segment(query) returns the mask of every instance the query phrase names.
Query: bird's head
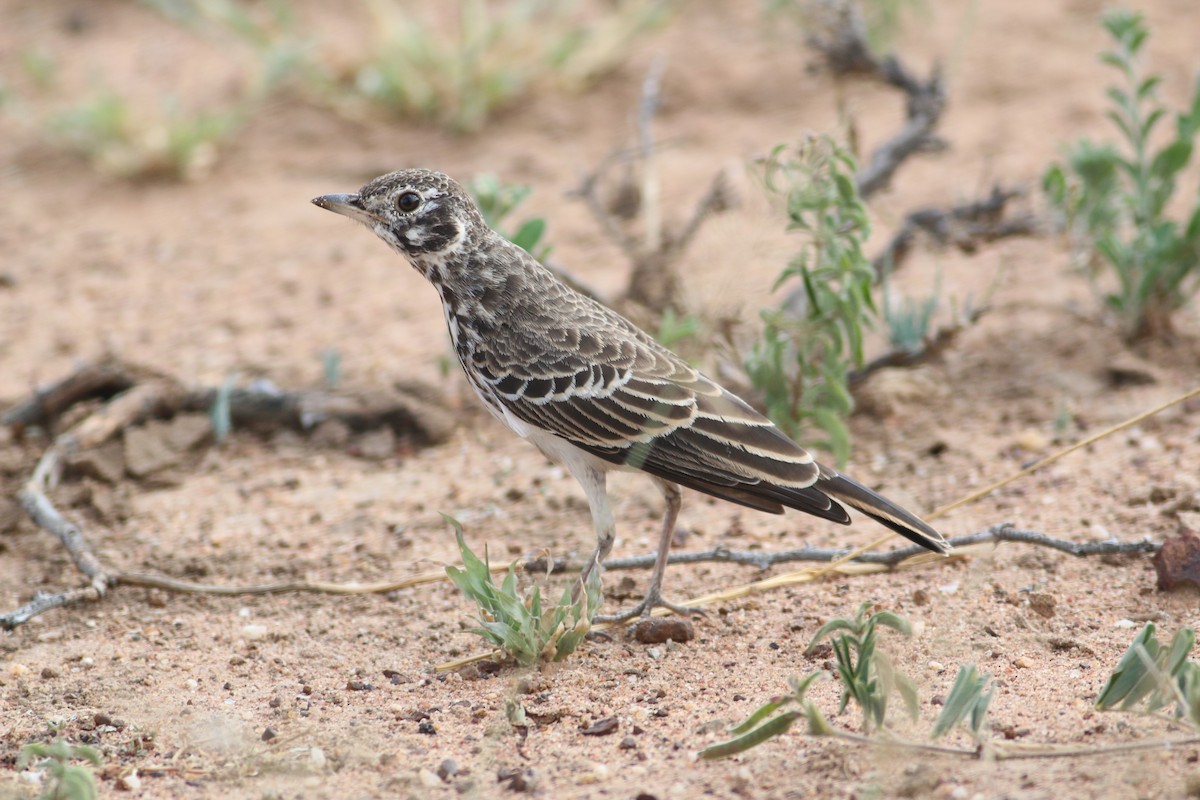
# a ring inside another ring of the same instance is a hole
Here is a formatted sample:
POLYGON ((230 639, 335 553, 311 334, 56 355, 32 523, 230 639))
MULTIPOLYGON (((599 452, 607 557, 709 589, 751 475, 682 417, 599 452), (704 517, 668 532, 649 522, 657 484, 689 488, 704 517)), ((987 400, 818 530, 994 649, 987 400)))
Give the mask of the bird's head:
POLYGON ((419 268, 433 261, 444 259, 486 233, 487 228, 476 206, 461 186, 444 174, 422 169, 409 169, 386 174, 371 181, 354 194, 330 194, 313 199, 313 204, 363 223, 394 249, 407 256, 419 268))

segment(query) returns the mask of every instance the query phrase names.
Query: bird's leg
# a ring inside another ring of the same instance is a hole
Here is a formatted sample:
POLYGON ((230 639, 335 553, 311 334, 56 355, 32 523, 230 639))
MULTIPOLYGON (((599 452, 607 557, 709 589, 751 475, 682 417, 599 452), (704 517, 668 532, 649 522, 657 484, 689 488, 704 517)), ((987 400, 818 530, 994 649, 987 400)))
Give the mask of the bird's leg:
POLYGON ((569 469, 584 489, 587 496, 597 538, 597 545, 582 570, 579 582, 574 591, 573 602, 586 594, 586 585, 593 572, 601 572, 603 562, 608 556, 613 546, 615 537, 615 522, 607 495, 605 472, 581 464, 569 464, 569 469))
POLYGON ((656 607, 664 607, 678 614, 685 615, 700 610, 675 604, 664 599, 661 594, 661 587, 675 530, 677 518, 681 507, 681 492, 676 484, 654 478, 666 501, 666 508, 653 572, 643 600, 635 606, 610 615, 598 615, 592 619, 597 622, 622 622, 639 615, 645 617, 656 607))

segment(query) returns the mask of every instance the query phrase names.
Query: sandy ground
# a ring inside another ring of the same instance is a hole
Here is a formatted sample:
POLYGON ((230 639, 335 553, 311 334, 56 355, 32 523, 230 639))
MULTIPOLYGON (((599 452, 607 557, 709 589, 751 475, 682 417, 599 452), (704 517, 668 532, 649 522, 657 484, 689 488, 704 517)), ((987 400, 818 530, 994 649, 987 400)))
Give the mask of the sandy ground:
MULTIPOLYGON (((842 101, 868 149, 893 131, 902 114, 897 98, 874 86, 835 86, 807 69, 812 58, 792 29, 722 3, 694 4, 665 30, 639 43, 618 73, 582 95, 547 89, 469 137, 375 116, 352 120, 294 96, 268 101, 224 150, 211 173, 191 182, 131 182, 105 176, 46 144, 37 120, 107 82, 154 103, 165 91, 216 103, 233 91, 241 62, 210 36, 173 25, 135 3, 9 1, 0 12, 0 70, 12 96, 0 110, 0 399, 11 401, 109 351, 194 384, 217 385, 232 372, 302 389, 321 385, 323 350, 338 350, 348 391, 415 379, 441 387, 461 424, 446 445, 358 458, 355 443, 241 433, 167 480, 66 488, 103 558, 119 567, 231 585, 297 577, 342 582, 400 578, 458 560, 442 511, 461 519, 473 548, 501 555, 584 552, 592 545, 587 507, 575 482, 473 407, 461 375, 441 372, 448 345, 434 291, 367 232, 308 205, 314 195, 354 189, 374 175, 409 164, 436 167, 464 179, 483 170, 536 188, 527 211, 546 215, 555 258, 604 293, 623 287, 629 263, 567 192, 611 147, 628 142, 641 80, 656 54, 669 57, 657 133, 676 144, 661 157, 668 220, 682 218, 718 168, 729 168, 745 202, 706 226, 685 261, 687 303, 711 317, 755 318, 794 243, 744 168, 751 158, 811 130, 834 130, 842 101), (20 63, 34 48, 58 65, 56 85, 39 90, 20 63), (85 499, 103 493, 103 514, 85 499)), ((1200 623, 1195 592, 1159 593, 1148 559, 1083 560, 1012 544, 983 555, 894 574, 832 579, 723 604, 697 620, 694 642, 651 648, 618 635, 589 642, 568 661, 533 672, 434 674, 435 664, 480 651, 465 601, 445 584, 357 598, 302 595, 218 598, 119 588, 98 605, 50 613, 0 638, 0 797, 34 791, 13 769, 18 747, 56 727, 103 750, 102 793, 137 769, 139 797, 490 797, 504 793, 498 771, 532 769, 539 797, 1180 797, 1197 777, 1200 746, 1008 763, 921 755, 788 734, 731 761, 697 763, 695 753, 796 676, 824 666, 802 652, 818 625, 870 599, 913 620, 919 635, 884 639, 896 665, 919 683, 924 727, 931 723, 959 663, 974 662, 996 679, 992 735, 1021 742, 1102 746, 1183 738, 1187 730, 1159 719, 1094 712, 1095 696, 1135 632, 1122 624, 1154 620, 1165 633, 1200 623), (505 703, 515 697, 535 721, 523 738, 506 722, 505 703), (615 716, 615 735, 585 736, 582 729, 615 716), (1033 593, 1053 598, 1051 617, 1030 608, 1033 593)), ((941 506, 1053 449, 1183 392, 1200 372, 1200 319, 1194 307, 1180 315, 1181 340, 1132 354, 1096 316, 1095 295, 1056 240, 1005 240, 973 256, 922 248, 897 279, 898 289, 921 296, 937 283, 961 303, 996 286, 992 313, 922 374, 929 396, 854 419, 855 451, 847 471, 918 510, 941 506), (1158 377, 1150 386, 1112 387, 1104 368, 1132 358, 1158 377)), ((1105 135, 1100 2, 1061 0, 938 7, 909 25, 899 45, 919 69, 944 64, 951 100, 941 131, 952 149, 914 160, 872 204, 879 243, 911 208, 973 198, 995 181, 1033 184, 1071 138, 1105 135)), ((951 536, 1005 521, 1072 540, 1164 538, 1182 526, 1165 508, 1200 488, 1200 408, 1178 407, 947 516, 938 525, 951 536)), ((767 517, 688 493, 682 518, 688 548, 866 544, 881 532, 868 522, 846 529, 795 516, 767 517)), ((6 504, 0 511, 0 608, 79 582, 63 553, 6 504)), ((1175 102, 1192 86, 1200 7, 1189 0, 1141 2, 1152 26, 1151 62, 1175 102)), ((612 482, 623 556, 652 550, 661 501, 649 481, 624 475, 612 482)), ((763 577, 747 567, 673 567, 667 591, 680 599, 763 577)), ((0 486, 11 495, 45 444, 0 433, 0 486)), ((309 4, 343 56, 355 50, 353 15, 333 20, 309 4)), ((836 715, 836 689, 828 682, 814 692, 836 726, 857 730, 857 714, 836 715)))

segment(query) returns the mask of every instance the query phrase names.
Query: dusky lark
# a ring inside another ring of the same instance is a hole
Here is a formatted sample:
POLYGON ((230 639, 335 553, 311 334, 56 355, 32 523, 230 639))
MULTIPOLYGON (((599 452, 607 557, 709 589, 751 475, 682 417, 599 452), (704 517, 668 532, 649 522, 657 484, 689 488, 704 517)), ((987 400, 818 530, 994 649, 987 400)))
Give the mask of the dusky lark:
POLYGON ((930 524, 860 484, 817 461, 766 418, 615 312, 568 287, 523 250, 489 228, 469 195, 445 174, 413 168, 377 177, 355 194, 332 194, 313 199, 314 204, 363 223, 429 280, 440 295, 453 347, 470 383, 491 413, 572 473, 587 494, 598 542, 584 570, 584 578, 602 566, 614 543, 615 524, 606 489, 606 473, 615 468, 649 473, 667 500, 655 565, 645 599, 634 607, 601 619, 624 620, 659 606, 688 611, 661 598, 662 579, 680 507, 682 486, 765 512, 779 514, 787 507, 843 524, 851 523, 843 502, 931 551, 947 553, 950 545, 930 524))

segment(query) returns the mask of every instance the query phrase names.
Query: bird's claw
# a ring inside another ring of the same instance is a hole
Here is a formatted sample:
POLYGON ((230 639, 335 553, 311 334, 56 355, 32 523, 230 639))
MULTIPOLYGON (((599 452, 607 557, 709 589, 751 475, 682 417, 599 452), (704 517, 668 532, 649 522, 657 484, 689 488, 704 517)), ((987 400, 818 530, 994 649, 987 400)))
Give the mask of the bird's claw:
POLYGON ((661 607, 681 616, 689 616, 693 614, 705 614, 704 610, 698 607, 693 607, 677 604, 662 598, 658 592, 651 592, 641 602, 630 608, 606 615, 597 615, 592 619, 593 623, 622 623, 637 617, 646 618, 650 616, 654 608, 661 607))

